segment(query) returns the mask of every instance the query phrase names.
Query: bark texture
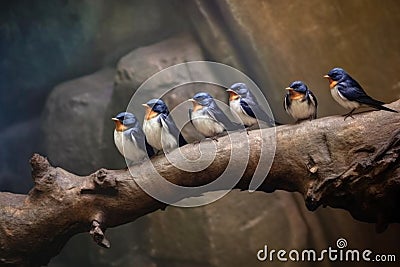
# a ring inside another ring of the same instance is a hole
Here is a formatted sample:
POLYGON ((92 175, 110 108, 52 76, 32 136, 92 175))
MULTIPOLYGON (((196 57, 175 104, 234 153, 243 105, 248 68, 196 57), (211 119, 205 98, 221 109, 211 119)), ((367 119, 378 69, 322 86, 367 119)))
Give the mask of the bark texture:
MULTIPOLYGON (((376 224, 378 232, 385 230, 388 223, 400 223, 400 215, 397 211, 400 204, 400 115, 383 111, 377 111, 355 115, 355 119, 344 120, 341 116, 328 117, 309 122, 267 129, 233 133, 249 139, 250 155, 246 169, 236 188, 246 190, 258 165, 261 151, 260 141, 270 142, 276 134, 276 153, 270 172, 258 190, 266 192, 277 190, 295 191, 303 194, 307 208, 313 211, 321 205, 348 210, 355 219, 376 224)), ((33 178, 35 185, 28 195, 22 195, 0 192, 0 261, 1 265, 36 266, 47 264, 51 258, 58 254, 67 241, 75 234, 88 231, 97 244, 104 247, 111 247, 104 234, 106 229, 130 222, 141 216, 166 207, 166 205, 149 196, 141 189, 127 170, 111 170, 101 169, 88 176, 78 176, 53 166, 42 156, 34 155, 31 160, 33 178)), ((215 141, 209 140, 203 142, 214 142, 216 146, 216 159, 204 170, 194 173, 181 170, 173 166, 163 155, 134 167, 133 176, 162 190, 165 188, 155 183, 155 174, 150 164, 154 166, 155 170, 172 183, 184 186, 195 186, 204 185, 217 179, 227 166, 231 155, 232 147, 240 144, 231 144, 229 137, 222 137, 215 141)), ((189 157, 198 153, 198 144, 189 144, 180 150, 189 157)), ((389 106, 400 111, 400 100, 389 106)), ((179 200, 189 196, 185 195, 176 195, 174 199, 179 200)), ((174 192, 163 192, 168 195, 174 192)))

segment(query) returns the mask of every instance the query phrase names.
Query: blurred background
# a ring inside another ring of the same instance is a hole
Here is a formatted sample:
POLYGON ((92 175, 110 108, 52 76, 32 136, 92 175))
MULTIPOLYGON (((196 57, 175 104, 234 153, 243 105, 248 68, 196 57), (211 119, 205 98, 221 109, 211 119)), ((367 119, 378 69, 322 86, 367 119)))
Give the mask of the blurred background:
MULTIPOLYGON (((148 77, 169 66, 195 60, 209 60, 227 64, 242 71, 252 78, 263 91, 277 120, 287 123, 292 122, 281 107, 285 89, 293 80, 301 79, 306 82, 319 100, 319 117, 346 112, 331 99, 327 82, 321 78, 332 67, 341 66, 360 82, 370 95, 388 103, 400 98, 400 3, 395 0, 376 1, 358 0, 305 1, 251 0, 247 1, 231 0, 205 1, 163 0, 131 1, 83 0, 79 1, 59 0, 27 1, 0 1, 0 190, 26 194, 32 186, 28 161, 33 152, 37 152, 47 156, 51 163, 83 176, 101 167, 120 168, 125 164, 113 145, 113 124, 110 118, 118 112, 124 110, 134 92, 148 77)), ((351 248, 368 248, 377 253, 399 253, 400 225, 391 225, 384 234, 375 234, 374 225, 354 221, 347 212, 326 208, 312 213, 306 210, 303 199, 295 193, 277 192, 271 194, 239 192, 235 191, 213 204, 198 208, 168 208, 143 217, 135 222, 107 231, 113 247, 108 250, 100 248, 94 244, 88 234, 80 234, 71 239, 60 255, 53 259, 49 266, 194 266, 256 266, 264 264, 257 261, 256 254, 265 244, 274 249, 314 248, 323 249, 334 245, 339 237, 346 238, 351 248)), ((226 101, 228 97, 220 87, 207 87, 219 100, 226 101)), ((172 94, 165 99, 171 108, 185 98, 172 94)), ((291 263, 269 262, 269 266, 308 266, 312 263, 291 263)), ((345 265, 341 263, 322 262, 326 266, 345 265)), ((157 87, 149 93, 149 98, 156 97, 157 87)), ((186 95, 191 95, 196 89, 189 86, 186 95)))

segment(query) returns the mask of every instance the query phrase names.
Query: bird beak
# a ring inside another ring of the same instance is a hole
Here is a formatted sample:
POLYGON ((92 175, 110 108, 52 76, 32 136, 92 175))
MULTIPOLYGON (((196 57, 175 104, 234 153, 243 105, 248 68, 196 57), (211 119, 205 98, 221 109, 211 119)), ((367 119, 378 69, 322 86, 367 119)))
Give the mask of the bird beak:
POLYGON ((229 93, 229 101, 232 101, 238 99, 239 97, 238 93, 237 93, 233 90, 229 88, 230 89, 225 90, 229 93))
POLYGON ((338 81, 333 81, 331 77, 329 75, 325 75, 322 77, 328 79, 329 83, 329 88, 331 89, 335 87, 337 85, 338 81))
POLYGON ((202 109, 202 107, 195 99, 191 98, 187 100, 191 102, 192 102, 193 106, 193 110, 194 112, 198 110, 202 109))
POLYGON ((146 108, 145 115, 145 119, 148 120, 149 120, 157 116, 160 113, 158 113, 151 108, 153 107, 151 107, 147 104, 142 104, 142 106, 146 108))
POLYGON ((114 117, 114 118, 111 119, 115 122, 115 130, 119 132, 122 132, 126 130, 127 128, 128 127, 124 126, 122 122, 118 119, 114 117))
POLYGON ((289 87, 285 88, 285 90, 293 91, 293 88, 289 87))

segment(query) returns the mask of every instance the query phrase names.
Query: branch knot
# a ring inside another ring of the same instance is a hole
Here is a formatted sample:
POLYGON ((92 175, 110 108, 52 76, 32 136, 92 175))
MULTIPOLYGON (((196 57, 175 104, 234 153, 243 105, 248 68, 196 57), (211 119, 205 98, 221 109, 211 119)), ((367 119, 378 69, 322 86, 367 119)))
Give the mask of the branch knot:
POLYGON ((112 188, 116 188, 117 186, 117 182, 115 177, 111 175, 108 174, 106 169, 101 169, 92 174, 93 180, 97 188, 103 188, 101 189, 112 188))
POLYGON ((50 168, 52 168, 50 164, 46 158, 36 153, 31 157, 30 162, 32 169, 32 177, 34 180, 43 176, 47 173, 50 168))
POLYGON ((35 189, 39 191, 49 191, 52 187, 56 179, 56 173, 54 172, 54 168, 50 165, 49 161, 44 157, 38 154, 34 154, 30 160, 30 162, 32 169, 32 177, 34 181, 35 185, 35 189))
POLYGON ((102 247, 106 248, 110 248, 110 243, 105 237, 103 230, 101 229, 101 225, 99 221, 93 220, 92 223, 90 234, 92 237, 95 243, 102 247))

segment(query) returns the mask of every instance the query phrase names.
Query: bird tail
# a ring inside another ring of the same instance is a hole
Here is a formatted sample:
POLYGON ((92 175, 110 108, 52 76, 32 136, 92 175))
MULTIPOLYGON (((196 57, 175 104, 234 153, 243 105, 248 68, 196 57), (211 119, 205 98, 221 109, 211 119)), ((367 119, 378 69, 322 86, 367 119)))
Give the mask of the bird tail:
POLYGON ((382 105, 378 106, 380 107, 376 107, 377 109, 382 110, 388 111, 391 112, 398 113, 398 111, 388 108, 382 105))
POLYGON ((179 134, 179 139, 178 137, 179 147, 186 145, 187 144, 188 144, 186 140, 184 138, 180 132, 179 134))
POLYGON ((278 126, 283 125, 284 125, 284 124, 278 121, 274 120, 272 120, 273 124, 272 125, 278 126))
POLYGON ((398 113, 398 111, 388 108, 384 106, 382 106, 386 103, 370 98, 366 99, 362 99, 361 103, 370 106, 379 110, 383 110, 391 112, 398 113))
POLYGON ((227 126, 226 124, 226 130, 229 131, 235 131, 243 128, 243 125, 240 124, 235 122, 230 122, 230 124, 229 122, 227 126))

